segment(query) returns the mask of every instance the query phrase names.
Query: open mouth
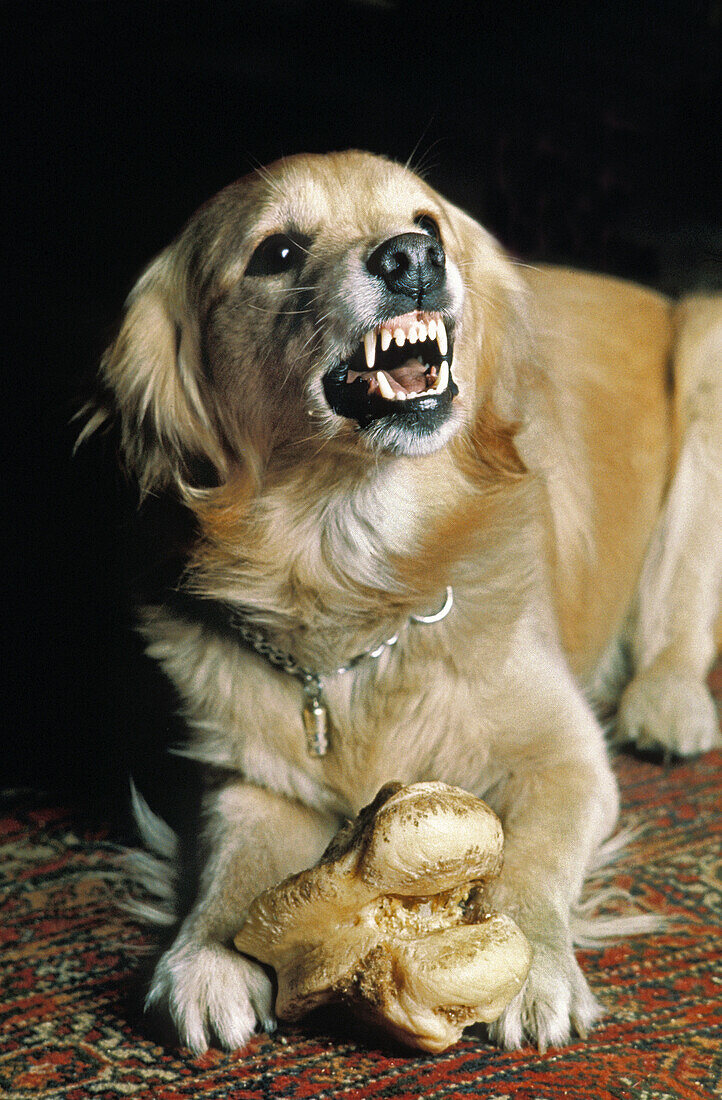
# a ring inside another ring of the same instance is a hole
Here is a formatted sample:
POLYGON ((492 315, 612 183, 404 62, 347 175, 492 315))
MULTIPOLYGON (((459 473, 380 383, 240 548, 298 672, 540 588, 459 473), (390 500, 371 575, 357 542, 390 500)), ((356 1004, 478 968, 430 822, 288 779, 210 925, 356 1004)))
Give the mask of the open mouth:
POLYGON ((458 391, 451 373, 453 358, 453 327, 438 313, 415 311, 385 321, 366 333, 350 358, 329 371, 323 379, 326 398, 333 411, 342 416, 356 420, 362 428, 380 417, 395 417, 430 430, 445 418, 458 391))

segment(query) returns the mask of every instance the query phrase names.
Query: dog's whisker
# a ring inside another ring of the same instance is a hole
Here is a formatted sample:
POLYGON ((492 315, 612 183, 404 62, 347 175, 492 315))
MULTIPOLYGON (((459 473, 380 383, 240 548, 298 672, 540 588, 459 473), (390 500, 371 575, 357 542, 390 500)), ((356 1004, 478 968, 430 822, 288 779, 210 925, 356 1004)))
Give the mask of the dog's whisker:
POLYGON ((482 303, 487 306, 493 306, 498 301, 494 298, 465 283, 464 285, 465 293, 470 297, 482 303))
POLYGON ((543 271, 543 266, 529 263, 516 259, 509 259, 512 266, 536 272, 540 272, 543 271))
POLYGON ((294 286, 270 288, 266 292, 274 296, 276 295, 291 294, 300 291, 315 291, 319 289, 318 284, 312 284, 307 286, 294 284, 294 286))
POLYGON ((300 349, 301 353, 305 353, 315 340, 316 340, 322 335, 323 327, 326 321, 330 319, 333 315, 331 312, 326 312, 318 318, 311 333, 300 349))
MULTIPOLYGON (((318 458, 322 452, 326 449, 332 440, 332 436, 329 436, 322 439, 319 446, 313 453, 312 459, 314 460, 318 458)), ((315 437, 309 437, 309 442, 310 439, 315 437)), ((314 438, 318 438, 317 436, 314 438)))
POLYGON ((280 184, 262 163, 249 154, 248 159, 251 167, 251 171, 270 187, 273 193, 280 199, 286 199, 286 193, 283 189, 280 184))
POLYGON ((312 312, 310 308, 294 310, 282 310, 266 308, 250 302, 245 303, 251 309, 272 316, 300 316, 307 315, 312 312))
MULTIPOLYGON (((279 384, 279 392, 285 389, 294 373, 297 363, 296 357, 294 356, 289 364, 288 368, 279 384)), ((305 344, 300 353, 301 355, 305 349, 305 344)))
POLYGON ((304 354, 318 337, 320 334, 319 326, 315 326, 313 330, 301 346, 299 350, 300 354, 304 354))
POLYGON ((432 114, 406 163, 407 170, 412 171, 423 179, 436 167, 436 164, 430 163, 428 158, 434 148, 440 145, 444 139, 440 138, 435 139, 427 148, 418 161, 413 161, 418 149, 434 119, 434 114, 432 114))

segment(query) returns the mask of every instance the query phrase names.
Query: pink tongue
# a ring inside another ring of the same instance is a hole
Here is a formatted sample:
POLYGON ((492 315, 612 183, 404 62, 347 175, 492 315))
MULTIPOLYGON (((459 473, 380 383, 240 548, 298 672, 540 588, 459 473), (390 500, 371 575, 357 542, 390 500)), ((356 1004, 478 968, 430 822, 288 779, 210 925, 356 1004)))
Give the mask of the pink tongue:
MULTIPOLYGON (((385 372, 386 376, 390 381, 391 386, 396 392, 417 393, 423 392, 427 389, 426 367, 417 359, 409 359, 402 365, 394 369, 385 372)), ((374 379, 375 371, 356 372, 349 369, 346 382, 352 383, 359 378, 374 379)))
POLYGON ((404 389, 407 393, 418 392, 423 392, 426 388, 425 367, 419 360, 411 359, 386 375, 391 379, 392 388, 399 390, 404 389))

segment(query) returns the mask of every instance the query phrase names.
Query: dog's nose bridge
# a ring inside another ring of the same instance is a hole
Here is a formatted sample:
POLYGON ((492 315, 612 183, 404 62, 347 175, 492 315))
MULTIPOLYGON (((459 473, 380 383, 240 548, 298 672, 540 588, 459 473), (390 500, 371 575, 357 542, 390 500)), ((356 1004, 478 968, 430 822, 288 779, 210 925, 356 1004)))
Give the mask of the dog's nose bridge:
POLYGON ((420 304, 424 295, 437 288, 445 279, 445 254, 441 243, 425 234, 412 232, 394 236, 381 243, 367 259, 366 266, 371 275, 383 279, 390 291, 397 294, 404 294, 420 304))

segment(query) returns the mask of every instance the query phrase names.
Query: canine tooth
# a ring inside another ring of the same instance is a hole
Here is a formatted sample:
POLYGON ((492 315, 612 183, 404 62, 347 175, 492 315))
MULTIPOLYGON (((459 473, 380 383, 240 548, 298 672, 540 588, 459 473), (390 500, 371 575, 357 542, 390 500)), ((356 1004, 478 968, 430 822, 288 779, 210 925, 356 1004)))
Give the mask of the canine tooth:
POLYGON ((396 400, 396 395, 384 371, 378 371, 376 374, 376 378, 381 395, 388 400, 396 400))
POLYGON ((393 335, 396 345, 400 347, 405 343, 406 339, 406 334, 402 328, 398 327, 395 330, 393 335))
POLYGON ((390 330, 386 328, 382 328, 381 333, 381 350, 386 351, 389 347, 392 340, 392 334, 390 330))
POLYGON ((419 335, 418 337, 420 341, 425 341, 427 338, 427 328, 424 322, 420 321, 418 324, 417 329, 419 335))
POLYGON ((365 333, 363 339, 367 369, 372 370, 375 362, 376 346, 376 335, 375 331, 370 331, 365 333))
POLYGON ((433 388, 433 392, 438 394, 445 391, 449 382, 449 366, 447 360, 443 359, 440 365, 438 378, 433 388))
POLYGON ((437 326, 436 321, 432 319, 428 324, 428 339, 435 341, 437 334, 437 326))
POLYGON ((446 356, 448 349, 448 341, 447 334, 443 320, 439 319, 437 323, 437 329, 436 336, 440 352, 441 352, 442 356, 446 356))

